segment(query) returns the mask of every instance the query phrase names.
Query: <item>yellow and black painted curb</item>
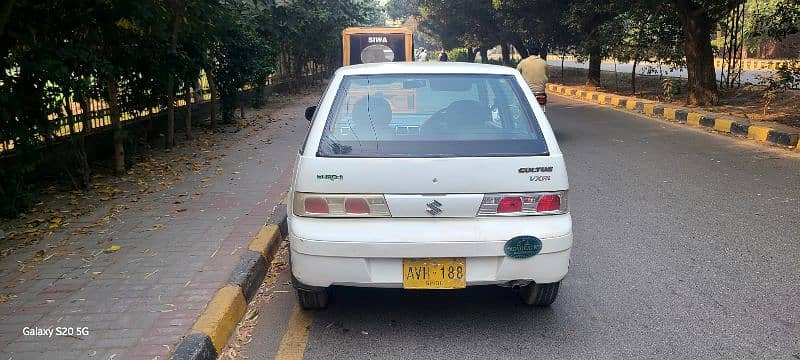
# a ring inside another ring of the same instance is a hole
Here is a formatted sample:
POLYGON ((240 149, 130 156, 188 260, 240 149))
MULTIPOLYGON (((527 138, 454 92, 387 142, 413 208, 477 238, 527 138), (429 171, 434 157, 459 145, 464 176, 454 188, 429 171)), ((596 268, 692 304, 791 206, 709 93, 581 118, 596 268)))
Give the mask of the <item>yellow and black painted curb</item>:
POLYGON ((653 117, 669 121, 682 123, 707 130, 743 136, 753 140, 770 143, 781 146, 798 148, 799 132, 794 132, 779 130, 768 127, 748 124, 747 120, 741 120, 719 114, 703 113, 648 100, 594 91, 590 91, 557 84, 548 84, 548 90, 555 93, 565 95, 600 104, 629 110, 653 117))
MULTIPOLYGON (((776 70, 783 64, 792 65, 792 60, 775 60, 753 59, 742 59, 742 69, 747 70, 776 70)), ((715 59, 714 64, 715 68, 719 69, 723 67, 723 59, 715 59)))
MULTIPOLYGON (((743 70, 766 71, 775 71, 783 64, 790 66, 793 64, 792 60, 779 60, 757 59, 741 59, 741 66, 743 70)), ((723 66, 723 59, 719 58, 714 58, 714 65, 716 69, 721 69, 723 66)), ((561 61, 561 56, 553 54, 547 56, 547 60, 556 61, 561 61)), ((575 56, 569 55, 563 58, 568 61, 576 61, 578 60, 575 56)), ((604 59, 603 62, 613 62, 613 59, 604 59)))
POLYGON ((247 249, 241 256, 237 265, 233 270, 225 284, 216 292, 194 324, 189 334, 183 338, 170 358, 176 360, 210 360, 217 359, 221 351, 227 343, 237 324, 246 313, 247 305, 253 298, 266 275, 270 264, 283 239, 287 234, 286 206, 284 198, 265 225, 251 241, 247 249))

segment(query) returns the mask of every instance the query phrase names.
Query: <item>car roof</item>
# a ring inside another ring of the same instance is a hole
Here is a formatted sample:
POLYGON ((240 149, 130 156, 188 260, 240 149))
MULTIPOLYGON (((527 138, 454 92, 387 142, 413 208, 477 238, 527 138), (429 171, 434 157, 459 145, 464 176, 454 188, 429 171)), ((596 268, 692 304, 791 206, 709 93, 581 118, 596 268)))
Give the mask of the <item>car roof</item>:
POLYGON ((509 67, 496 65, 472 63, 450 62, 386 62, 380 63, 361 64, 342 67, 336 71, 343 76, 352 75, 399 74, 418 74, 422 73, 435 74, 479 74, 502 75, 512 75, 517 74, 516 69, 509 67))

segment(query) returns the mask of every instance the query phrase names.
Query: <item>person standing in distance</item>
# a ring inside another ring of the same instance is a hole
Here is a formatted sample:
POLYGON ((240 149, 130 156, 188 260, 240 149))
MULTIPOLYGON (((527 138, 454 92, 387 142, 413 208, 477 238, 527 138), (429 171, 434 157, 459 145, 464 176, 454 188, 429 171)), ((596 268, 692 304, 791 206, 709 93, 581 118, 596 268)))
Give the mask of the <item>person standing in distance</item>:
POLYGON ((547 64, 545 60, 540 57, 540 50, 537 46, 529 50, 529 56, 524 59, 517 65, 517 69, 522 75, 529 87, 533 93, 541 93, 545 92, 546 85, 548 81, 547 70, 547 64))
POLYGON ((442 49, 438 57, 438 61, 443 62, 447 62, 449 59, 447 54, 444 49, 442 49))
POLYGON ((427 52, 425 48, 421 47, 417 56, 417 61, 424 62, 428 61, 427 56, 427 52))

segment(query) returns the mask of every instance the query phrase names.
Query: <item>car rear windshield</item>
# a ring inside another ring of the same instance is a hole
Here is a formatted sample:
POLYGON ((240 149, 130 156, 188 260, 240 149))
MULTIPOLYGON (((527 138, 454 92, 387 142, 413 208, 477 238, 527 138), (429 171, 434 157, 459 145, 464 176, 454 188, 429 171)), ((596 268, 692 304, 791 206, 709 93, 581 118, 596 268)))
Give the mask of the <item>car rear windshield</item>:
POLYGON ((326 157, 463 157, 547 155, 547 148, 534 115, 514 77, 507 75, 459 74, 393 74, 382 75, 346 76, 339 88, 320 141, 317 156, 326 157))

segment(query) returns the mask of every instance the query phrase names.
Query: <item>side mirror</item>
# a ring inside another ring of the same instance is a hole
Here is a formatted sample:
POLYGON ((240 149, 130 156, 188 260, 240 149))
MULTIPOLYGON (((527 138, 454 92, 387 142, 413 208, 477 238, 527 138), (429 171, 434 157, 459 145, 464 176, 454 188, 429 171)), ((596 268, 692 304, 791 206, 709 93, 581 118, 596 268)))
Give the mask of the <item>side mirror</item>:
POLYGON ((305 111, 305 118, 309 121, 311 121, 315 112, 316 112, 317 106, 309 106, 311 107, 307 107, 305 111))

